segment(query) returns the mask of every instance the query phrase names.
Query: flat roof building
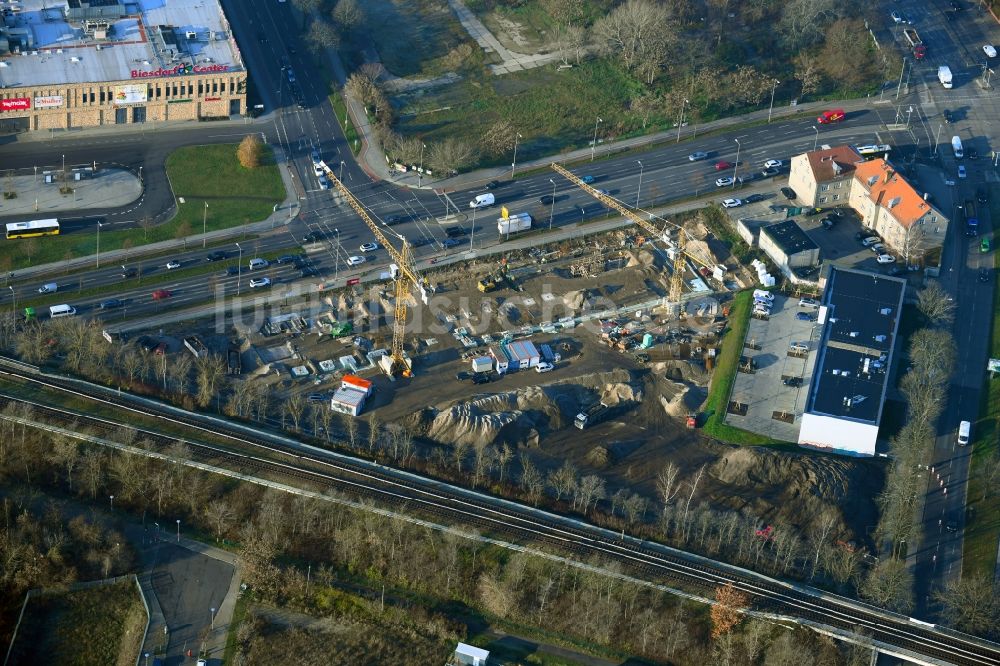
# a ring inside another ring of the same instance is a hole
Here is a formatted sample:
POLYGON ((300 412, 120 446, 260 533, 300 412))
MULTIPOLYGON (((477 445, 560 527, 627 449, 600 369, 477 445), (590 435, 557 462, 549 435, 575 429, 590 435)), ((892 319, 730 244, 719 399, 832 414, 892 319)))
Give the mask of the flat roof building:
POLYGON ((831 266, 817 321, 822 328, 812 379, 802 420, 798 443, 802 446, 861 456, 874 455, 899 323, 906 282, 897 278, 831 266))
POLYGON ((818 245, 808 236, 794 220, 786 220, 761 228, 758 242, 760 247, 775 263, 784 273, 790 273, 790 269, 818 265, 820 260, 820 253, 818 245))
POLYGON ((246 112, 246 70, 229 24, 217 0, 67 0, 61 4, 45 0, 23 0, 4 7, 0 35, 0 131, 23 131, 229 116, 246 112))

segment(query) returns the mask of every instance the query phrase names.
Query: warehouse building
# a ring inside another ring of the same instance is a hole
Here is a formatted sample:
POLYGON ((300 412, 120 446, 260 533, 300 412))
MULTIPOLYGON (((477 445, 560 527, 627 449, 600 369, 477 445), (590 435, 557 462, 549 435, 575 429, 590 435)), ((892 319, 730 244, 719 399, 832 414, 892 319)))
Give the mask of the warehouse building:
POLYGON ((4 4, 0 35, 0 131, 11 132, 76 128, 162 121, 224 118, 246 112, 246 70, 228 22, 217 0, 66 0, 60 4, 47 0, 24 0, 4 4))
POLYGON ((792 275, 792 269, 809 267, 818 265, 820 260, 820 251, 818 245, 810 239, 794 220, 788 220, 766 226, 761 229, 758 242, 761 249, 786 275, 792 275))
POLYGON ((833 266, 825 279, 826 285, 817 320, 821 330, 814 371, 801 424, 798 443, 802 446, 857 456, 874 456, 905 291, 905 281, 877 274, 840 268, 833 266))

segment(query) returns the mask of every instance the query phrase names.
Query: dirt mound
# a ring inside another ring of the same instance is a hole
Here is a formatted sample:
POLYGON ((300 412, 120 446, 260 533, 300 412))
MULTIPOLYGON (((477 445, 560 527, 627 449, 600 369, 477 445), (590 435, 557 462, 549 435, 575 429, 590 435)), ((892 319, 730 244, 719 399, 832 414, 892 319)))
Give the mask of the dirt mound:
POLYGON ((830 506, 840 508, 843 525, 851 521, 853 509, 865 484, 866 469, 856 461, 788 452, 775 452, 764 449, 746 447, 727 450, 706 469, 710 478, 707 499, 714 504, 721 504, 737 510, 747 509, 765 520, 787 522, 807 529, 806 522, 830 506))
POLYGON ((567 293, 563 296, 563 302, 567 309, 574 312, 582 309, 586 299, 586 294, 585 290, 575 290, 567 293))
POLYGON ((647 250, 640 250, 638 253, 630 251, 626 252, 627 260, 626 268, 641 267, 641 268, 654 267, 659 263, 653 253, 647 250))

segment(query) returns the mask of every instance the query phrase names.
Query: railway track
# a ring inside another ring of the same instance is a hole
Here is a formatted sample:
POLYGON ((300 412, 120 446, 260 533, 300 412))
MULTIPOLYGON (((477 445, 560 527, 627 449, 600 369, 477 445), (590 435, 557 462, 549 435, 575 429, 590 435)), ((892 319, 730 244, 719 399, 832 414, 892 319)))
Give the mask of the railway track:
MULTIPOLYGON (((717 586, 729 583, 748 594, 755 609, 804 620, 844 632, 866 632, 881 650, 926 658, 925 663, 1000 666, 1000 645, 800 585, 791 584, 700 556, 618 534, 607 529, 373 463, 302 444, 285 437, 125 395, 81 381, 44 374, 36 368, 0 357, 0 376, 35 383, 54 390, 184 426, 230 441, 247 452, 187 440, 194 460, 235 465, 240 470, 273 475, 393 506, 467 524, 485 532, 507 535, 513 541, 547 544, 585 561, 596 555, 618 563, 641 578, 660 583, 679 582, 709 598, 717 586)), ((36 412, 60 423, 85 423, 91 428, 114 436, 126 423, 80 414, 59 407, 0 395, 0 399, 32 403, 36 412)), ((164 446, 177 439, 138 427, 143 436, 164 446)))

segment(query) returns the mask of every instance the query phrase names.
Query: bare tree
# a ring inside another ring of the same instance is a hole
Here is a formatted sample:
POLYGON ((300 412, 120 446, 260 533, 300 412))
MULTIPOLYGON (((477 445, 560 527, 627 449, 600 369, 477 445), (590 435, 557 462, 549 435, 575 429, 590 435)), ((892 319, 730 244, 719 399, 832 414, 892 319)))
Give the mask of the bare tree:
POLYGON ((595 504, 605 497, 605 483, 603 479, 595 475, 589 475, 581 478, 574 494, 574 506, 585 514, 588 513, 591 503, 595 504))
POLYGON ((481 142, 484 152, 492 156, 498 156, 510 153, 513 149, 517 140, 518 133, 516 129, 510 121, 502 117, 489 126, 484 133, 481 142))
POLYGON ((825 29, 838 17, 840 11, 847 11, 851 3, 841 3, 836 0, 788 0, 784 5, 782 16, 778 29, 785 44, 791 52, 796 52, 803 48, 820 42, 823 38, 825 29))
POLYGON ((342 425, 346 434, 349 446, 353 449, 357 448, 358 426, 356 418, 349 414, 341 413, 340 416, 342 425))
POLYGON ((677 40, 676 27, 666 6, 646 0, 627 0, 594 25, 594 35, 602 41, 606 50, 617 55, 625 68, 630 71, 641 67, 648 83, 664 63, 669 52, 677 40))
POLYGON ((690 485, 691 491, 685 505, 683 520, 683 523, 686 525, 688 515, 691 502, 699 484, 705 469, 705 464, 699 470, 695 477, 694 481, 690 485))
POLYGON ((478 157, 475 147, 472 143, 456 137, 447 137, 441 141, 434 143, 429 146, 427 158, 428 163, 441 172, 450 173, 458 172, 474 163, 478 157))
POLYGON ((238 146, 237 155, 240 165, 247 169, 253 169, 260 166, 263 155, 264 147, 259 134, 250 134, 245 136, 238 146))
POLYGON ((218 396, 218 384, 225 374, 224 363, 220 356, 213 354, 195 358, 196 378, 196 403, 203 408, 208 406, 213 398, 218 396))
POLYGON ((656 480, 656 486, 657 492, 663 504, 664 510, 670 505, 680 489, 680 484, 678 480, 680 469, 674 462, 668 462, 657 475, 656 480))
POLYGON ((548 481, 552 487, 556 494, 555 500, 558 501, 564 496, 569 496, 573 494, 577 486, 577 471, 575 467, 568 459, 559 469, 549 474, 548 481))
POLYGON ((810 532, 810 538, 814 554, 811 578, 815 575, 818 568, 820 557, 824 549, 829 543, 829 538, 839 521, 836 510, 831 507, 827 507, 823 511, 817 518, 812 521, 810 532))
POLYGON ((348 32, 356 30, 365 22, 365 14, 363 8, 357 0, 339 0, 332 12, 332 17, 335 23, 344 31, 348 32))
POLYGON ((629 524, 634 527, 640 516, 644 514, 646 509, 646 499, 639 494, 633 493, 625 500, 623 507, 628 519, 629 524))
POLYGON ((870 601, 876 605, 900 612, 904 612, 912 606, 912 577, 904 561, 894 558, 885 558, 877 563, 869 572, 868 576, 863 581, 859 591, 862 597, 870 601))
POLYGON ((300 421, 306 405, 305 401, 301 394, 296 393, 288 397, 284 402, 284 410, 292 421, 294 431, 300 431, 300 421))
POLYGON ((212 523, 214 528, 216 539, 218 541, 226 530, 232 519, 234 514, 228 502, 224 499, 215 499, 206 506, 205 511, 206 518, 212 523))
POLYGON ((520 486, 527 494, 530 501, 536 505, 540 499, 544 490, 544 479, 542 475, 526 453, 522 452, 520 456, 521 471, 520 482, 520 486))
POLYGON ((583 27, 576 25, 561 25, 554 29, 551 47, 559 56, 564 65, 570 65, 571 59, 574 64, 580 64, 583 56, 586 52, 587 42, 587 32, 583 27))
POLYGON ((340 43, 340 35, 335 26, 328 21, 322 18, 315 18, 310 22, 305 36, 305 40, 310 51, 315 54, 321 54, 326 48, 337 48, 340 43))
POLYGON ((953 300, 941 286, 938 282, 932 282, 918 292, 918 301, 917 306, 921 313, 935 325, 942 326, 950 326, 954 319, 955 306, 953 300))
POLYGON ((943 590, 934 594, 943 607, 947 618, 953 627, 978 636, 994 637, 1000 634, 1000 585, 980 573, 969 577, 962 577, 954 581, 943 590))

